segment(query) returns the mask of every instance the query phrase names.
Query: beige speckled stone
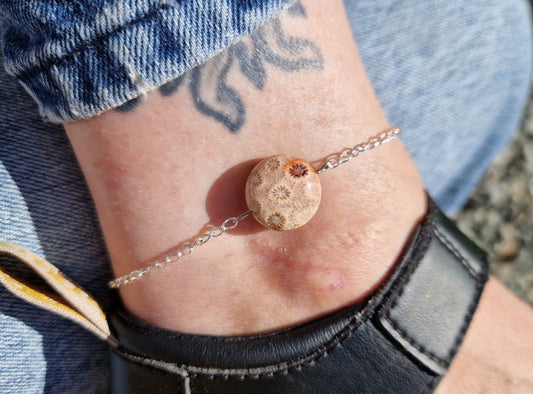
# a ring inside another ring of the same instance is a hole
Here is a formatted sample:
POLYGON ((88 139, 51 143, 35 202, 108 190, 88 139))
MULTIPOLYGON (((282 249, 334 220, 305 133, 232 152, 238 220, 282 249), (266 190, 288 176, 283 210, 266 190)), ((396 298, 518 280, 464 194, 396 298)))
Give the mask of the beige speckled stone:
POLYGON ((260 162, 251 172, 246 183, 246 202, 256 220, 266 227, 276 230, 289 230, 297 228, 308 222, 315 214, 320 203, 321 195, 321 188, 318 175, 310 165, 301 159, 292 159, 283 155, 268 158, 260 162))

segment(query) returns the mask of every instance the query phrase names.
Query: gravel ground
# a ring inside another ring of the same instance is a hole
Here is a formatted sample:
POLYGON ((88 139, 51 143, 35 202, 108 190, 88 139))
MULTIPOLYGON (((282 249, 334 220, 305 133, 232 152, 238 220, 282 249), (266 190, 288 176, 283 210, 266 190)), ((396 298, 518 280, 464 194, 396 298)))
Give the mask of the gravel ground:
POLYGON ((489 253, 489 260, 491 264, 491 272, 520 297, 533 305, 533 146, 533 98, 527 107, 521 128, 507 147, 499 154, 466 206, 456 217, 459 227, 489 253))

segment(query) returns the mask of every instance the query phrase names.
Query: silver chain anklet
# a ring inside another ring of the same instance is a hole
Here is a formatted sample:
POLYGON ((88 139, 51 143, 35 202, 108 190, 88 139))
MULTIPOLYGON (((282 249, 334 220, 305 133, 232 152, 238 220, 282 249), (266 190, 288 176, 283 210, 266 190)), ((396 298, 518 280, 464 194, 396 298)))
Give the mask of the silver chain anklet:
POLYGON ((118 288, 140 279, 155 268, 165 268, 168 264, 177 262, 181 257, 191 254, 194 248, 204 244, 212 238, 218 237, 228 230, 234 229, 243 220, 252 214, 257 221, 266 227, 278 231, 295 229, 307 223, 315 214, 320 203, 321 193, 321 187, 318 175, 330 169, 336 168, 340 165, 346 163, 363 152, 377 147, 397 137, 400 132, 400 128, 390 128, 371 138, 366 142, 355 146, 351 149, 346 149, 337 154, 332 156, 316 170, 309 164, 301 159, 294 159, 282 155, 269 157, 261 161, 251 172, 246 183, 246 202, 249 210, 238 216, 228 218, 221 225, 212 227, 209 232, 203 234, 190 243, 186 243, 164 256, 159 258, 152 264, 117 278, 108 283, 111 288, 118 288))

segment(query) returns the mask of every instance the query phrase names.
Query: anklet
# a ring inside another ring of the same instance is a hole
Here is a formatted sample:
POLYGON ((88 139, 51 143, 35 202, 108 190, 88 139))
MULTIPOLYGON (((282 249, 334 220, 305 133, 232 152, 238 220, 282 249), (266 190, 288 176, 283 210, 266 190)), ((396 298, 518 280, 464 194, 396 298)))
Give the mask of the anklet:
POLYGON ((308 163, 301 159, 280 155, 267 158, 261 161, 251 172, 247 180, 245 189, 246 201, 249 210, 238 216, 228 218, 221 225, 212 227, 209 231, 195 239, 191 244, 187 243, 159 258, 151 265, 131 272, 108 282, 110 288, 118 288, 140 279, 155 268, 164 268, 167 264, 176 262, 183 256, 190 255, 195 247, 204 244, 212 238, 222 235, 225 231, 233 229, 243 220, 252 214, 259 223, 268 228, 279 231, 295 229, 305 224, 314 216, 320 203, 321 193, 321 187, 318 175, 330 169, 336 168, 340 165, 346 163, 363 152, 377 147, 397 137, 400 132, 400 128, 390 128, 351 149, 346 149, 337 154, 332 156, 316 170, 308 163))

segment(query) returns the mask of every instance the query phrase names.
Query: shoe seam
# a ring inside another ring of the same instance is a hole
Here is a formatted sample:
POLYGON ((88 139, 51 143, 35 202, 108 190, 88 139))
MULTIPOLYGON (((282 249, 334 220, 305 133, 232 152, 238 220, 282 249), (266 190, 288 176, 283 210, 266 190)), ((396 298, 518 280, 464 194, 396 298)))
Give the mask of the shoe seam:
POLYGON ((445 368, 448 368, 461 343, 466 332, 478 302, 484 282, 481 276, 476 273, 472 267, 460 252, 452 243, 445 234, 440 231, 436 226, 432 226, 432 231, 442 244, 446 248, 452 253, 467 270, 475 281, 475 295, 470 302, 463 319, 462 325, 454 339, 453 345, 450 348, 445 358, 437 356, 423 346, 419 344, 402 329, 389 313, 393 310, 411 279, 411 276, 406 280, 398 291, 390 306, 386 311, 383 317, 402 338, 414 348, 439 365, 445 368))
MULTIPOLYGON (((353 316, 347 324, 331 338, 322 345, 305 355, 281 362, 254 368, 233 368, 199 367, 188 364, 183 364, 178 367, 179 364, 161 360, 161 362, 173 365, 187 372, 193 379, 197 375, 202 375, 208 378, 238 378, 236 379, 271 377, 275 375, 284 374, 314 365, 336 349, 356 331, 365 321, 369 322, 380 307, 388 302, 386 297, 405 271, 413 271, 412 265, 419 265, 412 260, 426 248, 430 240, 424 233, 424 228, 430 224, 423 224, 418 235, 415 239, 396 271, 389 280, 375 295, 369 298, 365 307, 353 316)), ((151 332, 131 322, 127 317, 122 314, 123 318, 123 323, 137 330, 141 329, 144 334, 151 332)), ((156 360, 152 358, 144 358, 151 361, 156 360)), ((123 349, 119 350, 131 355, 123 349)), ((143 356, 133 356, 139 359, 143 356)), ((155 333, 156 335, 163 336, 163 334, 155 333)), ((176 336, 183 336, 177 332, 176 336)))
MULTIPOLYGON (((218 377, 225 378, 251 378, 272 377, 276 374, 285 374, 292 371, 296 371, 304 367, 312 366, 333 351, 343 342, 350 337, 353 332, 359 327, 367 314, 369 319, 374 311, 372 309, 376 307, 369 300, 369 305, 355 315, 345 327, 325 343, 306 355, 278 363, 252 368, 230 368, 200 367, 183 363, 179 368, 187 371, 192 377, 196 374, 200 374, 210 378, 218 377)), ((134 357, 145 365, 153 366, 141 360, 155 360, 156 359, 134 355, 122 349, 117 352, 130 355, 134 357)), ((171 365, 177 366, 180 364, 161 360, 157 360, 158 361, 171 365)), ((124 323, 138 329, 139 327, 128 321, 124 323)))

